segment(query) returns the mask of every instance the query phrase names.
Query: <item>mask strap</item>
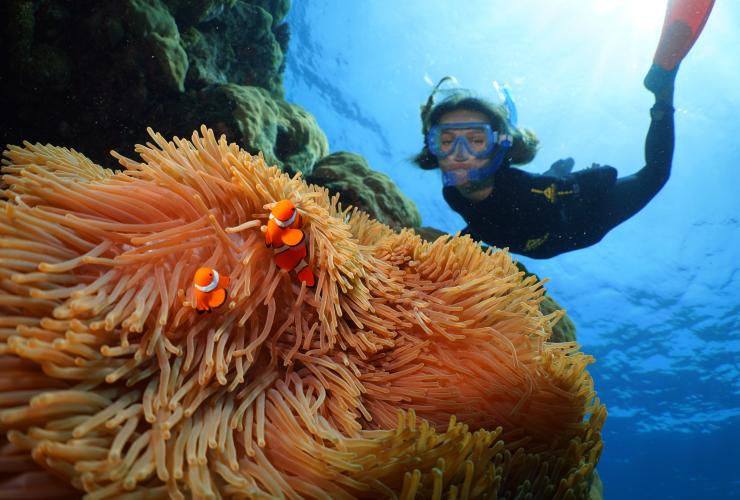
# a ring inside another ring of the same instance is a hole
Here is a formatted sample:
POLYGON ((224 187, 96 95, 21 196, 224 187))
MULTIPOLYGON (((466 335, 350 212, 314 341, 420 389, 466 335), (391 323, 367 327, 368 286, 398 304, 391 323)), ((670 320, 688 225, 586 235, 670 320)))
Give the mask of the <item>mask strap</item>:
POLYGON ((434 97, 436 93, 444 82, 449 80, 454 82, 456 79, 451 76, 445 76, 433 87, 432 91, 427 100, 425 104, 421 106, 422 130, 422 134, 426 137, 427 131, 428 133, 427 120, 428 116, 433 106, 434 102, 434 97))

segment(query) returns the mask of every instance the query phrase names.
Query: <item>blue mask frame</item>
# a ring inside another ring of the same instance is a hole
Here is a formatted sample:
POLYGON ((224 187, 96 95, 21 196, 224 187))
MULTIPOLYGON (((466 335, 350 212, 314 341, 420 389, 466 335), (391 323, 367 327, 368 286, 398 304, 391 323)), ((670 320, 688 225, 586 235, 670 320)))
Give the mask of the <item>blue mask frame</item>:
POLYGON ((498 132, 492 131, 490 124, 483 122, 461 122, 459 123, 452 123, 438 124, 431 127, 427 135, 427 142, 430 152, 438 158, 442 159, 446 158, 455 152, 460 146, 469 155, 479 159, 483 159, 490 155, 498 141, 498 132), (484 150, 477 152, 471 147, 466 137, 461 135, 456 137, 451 146, 447 152, 443 151, 440 143, 443 131, 454 129, 480 129, 485 133, 486 137, 487 145, 484 150))

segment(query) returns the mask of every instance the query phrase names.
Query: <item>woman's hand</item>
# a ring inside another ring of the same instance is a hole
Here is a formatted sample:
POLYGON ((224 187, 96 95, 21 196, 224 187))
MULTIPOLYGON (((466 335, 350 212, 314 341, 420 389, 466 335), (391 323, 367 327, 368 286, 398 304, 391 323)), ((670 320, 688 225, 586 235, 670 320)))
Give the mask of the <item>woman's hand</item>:
POLYGON ((569 157, 567 158, 558 160, 550 166, 549 170, 543 173, 543 175, 557 177, 564 177, 569 174, 572 170, 575 163, 573 158, 569 157))

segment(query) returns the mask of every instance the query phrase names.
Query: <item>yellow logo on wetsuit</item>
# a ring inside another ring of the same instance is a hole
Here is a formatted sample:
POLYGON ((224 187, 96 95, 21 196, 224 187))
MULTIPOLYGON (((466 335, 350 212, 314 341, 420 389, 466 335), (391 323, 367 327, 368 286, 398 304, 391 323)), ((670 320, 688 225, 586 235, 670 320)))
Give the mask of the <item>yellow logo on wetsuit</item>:
POLYGON ((562 191, 558 191, 555 183, 553 183, 543 190, 531 188, 531 192, 539 194, 543 194, 550 202, 554 204, 558 199, 560 197, 564 195, 574 194, 573 190, 562 191))
POLYGON ((537 248, 543 244, 549 237, 549 233, 547 233, 540 238, 536 238, 528 240, 524 248, 524 252, 528 252, 537 248))

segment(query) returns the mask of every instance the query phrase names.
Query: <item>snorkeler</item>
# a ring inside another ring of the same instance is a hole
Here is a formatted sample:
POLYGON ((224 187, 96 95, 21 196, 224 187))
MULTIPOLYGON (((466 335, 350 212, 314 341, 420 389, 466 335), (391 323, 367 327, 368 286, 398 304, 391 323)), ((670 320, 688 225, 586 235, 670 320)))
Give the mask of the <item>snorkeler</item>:
POLYGON ((414 161, 424 169, 441 168, 444 186, 443 195, 448 204, 463 217, 468 224, 463 233, 483 242, 533 258, 548 258, 597 243, 612 229, 637 213, 660 191, 669 178, 674 148, 673 89, 678 66, 698 37, 710 13, 714 0, 674 0, 669 2, 660 42, 644 84, 655 96, 655 103, 651 109, 651 122, 645 142, 645 166, 634 174, 618 178, 615 167, 595 165, 572 173, 573 159, 558 160, 545 174, 532 174, 510 166, 530 162, 535 156, 539 142, 531 131, 517 127, 516 107, 507 89, 497 87, 505 105, 495 105, 461 91, 453 92, 435 106, 434 96, 440 85, 451 77, 442 78, 421 110, 425 145, 414 161))

